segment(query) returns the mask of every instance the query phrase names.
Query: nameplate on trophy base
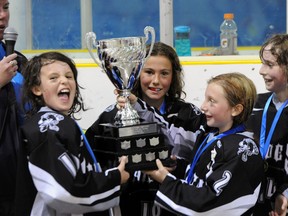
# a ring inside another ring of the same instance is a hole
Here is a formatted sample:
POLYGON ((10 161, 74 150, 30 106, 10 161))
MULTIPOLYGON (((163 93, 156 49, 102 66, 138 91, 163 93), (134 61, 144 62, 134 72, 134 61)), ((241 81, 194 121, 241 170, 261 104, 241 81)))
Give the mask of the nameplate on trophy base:
POLYGON ((172 146, 165 145, 164 138, 163 134, 159 133, 155 133, 151 134, 143 134, 127 137, 123 137, 101 136, 97 135, 94 137, 93 150, 96 156, 104 170, 113 167, 117 166, 120 157, 124 155, 128 157, 128 162, 126 165, 126 170, 132 171, 139 170, 149 170, 157 168, 156 163, 156 159, 160 159, 165 166, 171 166, 171 162, 175 162, 170 160, 171 150, 172 146))
POLYGON ((159 124, 155 122, 149 123, 142 122, 139 124, 135 125, 121 126, 117 126, 109 123, 105 124, 100 124, 103 126, 104 132, 105 133, 110 132, 111 136, 116 137, 124 137, 135 136, 145 134, 149 135, 150 134, 154 134, 159 132, 159 124))

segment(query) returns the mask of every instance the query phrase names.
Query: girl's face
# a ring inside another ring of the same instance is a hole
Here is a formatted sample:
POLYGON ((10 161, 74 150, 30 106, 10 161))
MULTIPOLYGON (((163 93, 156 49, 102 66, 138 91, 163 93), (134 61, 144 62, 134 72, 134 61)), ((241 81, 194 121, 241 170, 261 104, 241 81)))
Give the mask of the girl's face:
POLYGON ((143 98, 148 104, 155 107, 159 109, 159 103, 161 107, 161 105, 165 97, 165 95, 168 91, 170 87, 172 80, 172 65, 168 58, 161 56, 150 56, 146 62, 141 72, 140 76, 140 80, 143 98))
POLYGON ((201 109, 204 113, 206 115, 207 121, 207 125, 211 127, 218 128, 220 133, 224 132, 232 128, 233 122, 233 116, 235 116, 234 110, 229 104, 225 96, 224 90, 223 89, 219 84, 215 83, 210 83, 207 87, 205 93, 205 99, 201 107, 201 109))
POLYGON ((76 83, 73 72, 67 63, 59 61, 56 61, 45 65, 41 68, 40 75, 41 84, 39 86, 35 86, 32 90, 34 94, 38 96, 42 96, 44 101, 47 106, 64 114, 67 115, 69 111, 73 104, 74 99, 76 94, 76 83))
POLYGON ((264 80, 265 84, 267 90, 273 92, 278 93, 286 90, 287 86, 287 79, 284 71, 282 67, 280 67, 276 61, 276 59, 269 50, 271 47, 271 45, 268 45, 265 49, 263 53, 263 58, 266 62, 262 62, 262 65, 259 72, 262 76, 264 80))

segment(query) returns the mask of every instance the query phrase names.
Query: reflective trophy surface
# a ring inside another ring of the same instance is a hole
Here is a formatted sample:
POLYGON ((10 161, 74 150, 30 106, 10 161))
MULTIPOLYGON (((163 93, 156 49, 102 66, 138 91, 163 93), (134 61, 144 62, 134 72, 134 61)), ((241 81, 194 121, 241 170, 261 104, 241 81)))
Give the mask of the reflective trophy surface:
MULTIPOLYGON (((155 160, 158 158, 164 160, 169 157, 169 147, 165 146, 163 136, 159 131, 159 124, 152 122, 147 122, 141 121, 136 110, 133 109, 127 98, 124 108, 118 110, 115 116, 113 123, 100 124, 103 128, 103 133, 95 136, 94 145, 94 151, 98 159, 106 154, 102 161, 110 157, 110 161, 114 161, 123 155, 128 155, 128 163, 125 168, 138 170, 143 169, 149 169, 155 166, 155 160)), ((146 26, 144 30, 145 37, 128 37, 97 40, 95 32, 88 32, 86 35, 86 44, 89 52, 92 58, 95 62, 106 74, 112 83, 120 93, 120 95, 128 98, 146 60, 151 54, 155 40, 155 32, 153 27, 146 26), (149 35, 151 35, 151 41, 150 50, 146 54, 146 46, 149 39, 149 35)), ((109 166, 116 165, 111 163, 109 166)))

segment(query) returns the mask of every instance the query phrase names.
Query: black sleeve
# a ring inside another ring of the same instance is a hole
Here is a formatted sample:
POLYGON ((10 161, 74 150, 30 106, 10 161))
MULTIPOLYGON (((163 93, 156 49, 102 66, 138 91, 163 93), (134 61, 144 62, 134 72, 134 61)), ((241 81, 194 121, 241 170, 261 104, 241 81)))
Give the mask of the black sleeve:
POLYGON ((28 61, 26 57, 21 53, 17 51, 14 52, 17 54, 16 62, 17 61, 18 68, 18 72, 22 73, 23 70, 26 65, 27 61, 28 61))

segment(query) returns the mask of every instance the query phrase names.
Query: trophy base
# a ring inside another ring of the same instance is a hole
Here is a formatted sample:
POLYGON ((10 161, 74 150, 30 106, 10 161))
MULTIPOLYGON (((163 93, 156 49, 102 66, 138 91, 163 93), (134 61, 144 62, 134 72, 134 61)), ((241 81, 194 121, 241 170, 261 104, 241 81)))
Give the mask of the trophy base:
POLYGON ((94 138, 94 143, 93 150, 97 159, 104 170, 118 165, 120 157, 124 155, 128 157, 128 162, 125 167, 126 171, 147 170, 157 169, 156 159, 160 159, 165 166, 173 166, 176 162, 170 158, 172 147, 164 144, 164 136, 159 131, 159 124, 155 123, 139 123, 141 124, 119 127, 121 126, 115 126, 111 124, 101 124, 104 128, 104 135, 96 135, 94 138))

